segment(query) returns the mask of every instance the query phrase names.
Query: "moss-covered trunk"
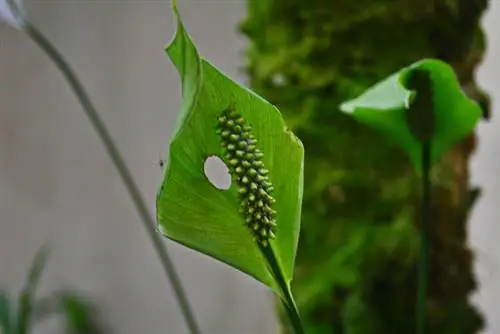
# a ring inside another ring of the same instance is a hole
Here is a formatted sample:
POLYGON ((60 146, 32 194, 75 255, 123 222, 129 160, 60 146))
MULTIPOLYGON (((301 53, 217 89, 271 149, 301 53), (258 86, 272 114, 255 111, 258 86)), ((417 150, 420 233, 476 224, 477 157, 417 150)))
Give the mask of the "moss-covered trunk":
MULTIPOLYGON (((397 147, 338 111, 339 103, 355 96, 371 85, 402 67, 425 57, 440 58, 453 65, 465 90, 483 105, 486 115, 488 107, 488 98, 474 83, 474 72, 484 52, 484 42, 479 20, 487 5, 487 0, 333 0, 248 0, 248 19, 242 24, 242 30, 250 39, 248 71, 253 88, 281 109, 289 125, 304 143, 306 150, 304 205, 301 236, 293 289, 308 333, 399 334, 414 332, 414 307, 416 296, 416 267, 419 247, 417 233, 418 184, 408 160, 397 147)), ((466 227, 474 191, 470 190, 468 161, 475 148, 475 137, 471 136, 455 147, 433 171, 434 214, 430 270, 430 283, 427 301, 430 333, 443 334, 476 334, 483 325, 483 319, 467 299, 477 287, 472 268, 473 255, 467 244, 466 227)))

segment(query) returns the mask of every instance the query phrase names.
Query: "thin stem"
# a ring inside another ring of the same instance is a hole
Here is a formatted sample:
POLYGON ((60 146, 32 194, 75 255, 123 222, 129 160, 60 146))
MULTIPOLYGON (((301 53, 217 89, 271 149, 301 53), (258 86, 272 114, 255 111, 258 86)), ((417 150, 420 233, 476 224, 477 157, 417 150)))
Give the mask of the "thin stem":
POLYGON ((78 79, 74 71, 57 49, 39 30, 27 21, 23 29, 26 33, 47 55, 55 64, 61 72, 74 92, 88 118, 91 123, 119 174, 137 210, 143 224, 147 231, 157 253, 160 259, 165 272, 172 285, 176 297, 186 322, 191 333, 196 334, 201 333, 199 329, 178 275, 161 237, 156 231, 156 225, 155 221, 150 214, 137 186, 121 155, 113 141, 106 127, 100 117, 83 86, 78 79))
POLYGON ((420 219, 420 232, 421 240, 419 264, 418 277, 417 306, 416 322, 417 326, 417 334, 424 334, 426 331, 426 297, 428 277, 429 249, 429 240, 431 212, 431 196, 430 167, 431 141, 422 142, 422 193, 420 219))
POLYGON ((259 244, 259 248, 266 259, 271 269, 273 274, 276 279, 283 294, 284 298, 282 302, 288 317, 290 321, 290 323, 296 334, 305 334, 300 318, 298 310, 292 294, 284 277, 281 270, 273 250, 271 246, 265 247, 259 244))
MULTIPOLYGON (((293 296, 292 298, 293 306, 288 306, 289 302, 287 302, 283 301, 283 305, 290 321, 290 323, 296 334, 305 334, 305 332, 302 326, 299 314, 294 301, 293 300, 293 296)), ((287 296, 291 298, 291 295, 287 296)))

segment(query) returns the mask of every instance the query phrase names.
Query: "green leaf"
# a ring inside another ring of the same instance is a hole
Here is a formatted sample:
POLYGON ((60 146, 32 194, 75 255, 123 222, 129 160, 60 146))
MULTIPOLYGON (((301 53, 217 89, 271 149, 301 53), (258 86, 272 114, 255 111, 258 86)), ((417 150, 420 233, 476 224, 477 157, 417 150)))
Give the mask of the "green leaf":
POLYGON ((46 246, 42 246, 35 255, 34 259, 30 268, 25 288, 25 290, 34 292, 41 278, 42 273, 46 266, 50 253, 50 249, 46 246))
POLYGON ((404 83, 409 74, 416 70, 428 71, 432 82, 433 102, 435 123, 433 129, 431 163, 435 163, 456 143, 471 132, 480 118, 481 112, 479 105, 465 95, 462 90, 451 66, 442 61, 434 59, 424 59, 402 69, 369 89, 360 96, 350 101, 343 103, 339 108, 344 112, 350 114, 360 122, 379 130, 401 146, 407 153, 410 159, 417 169, 421 170, 421 144, 411 133, 406 122, 405 113, 405 105, 420 93, 405 89, 404 83))
POLYGON ((10 300, 9 296, 7 292, 2 290, 1 292, 0 290, 0 333, 10 334, 11 332, 12 321, 11 306, 10 300))
POLYGON ((100 331, 94 318, 95 316, 93 307, 88 302, 77 296, 68 294, 61 297, 61 301, 62 311, 65 316, 67 325, 71 333, 80 334, 96 334, 100 331))
POLYGON ((19 298, 19 315, 17 327, 19 334, 24 334, 28 333, 32 318, 33 305, 36 289, 41 278, 41 276, 46 265, 50 252, 49 247, 41 247, 35 255, 34 259, 30 268, 25 286, 21 292, 19 298))
POLYGON ((218 156, 230 165, 221 146, 221 135, 217 133, 219 122, 218 116, 230 107, 243 117, 245 123, 251 127, 250 132, 257 140, 256 146, 263 154, 262 161, 274 190, 273 196, 276 201, 273 205, 276 215, 276 236, 267 249, 272 249, 282 275, 288 286, 291 282, 299 233, 303 182, 303 147, 299 139, 287 128, 279 111, 272 105, 251 91, 239 85, 199 55, 194 44, 186 32, 174 4, 174 11, 177 21, 177 31, 174 39, 165 50, 178 71, 182 82, 182 103, 179 120, 171 142, 168 158, 165 164, 164 179, 157 194, 157 216, 161 232, 170 239, 217 259, 248 274, 270 287, 281 296, 287 293, 274 272, 253 236, 252 230, 246 225, 244 215, 239 212, 241 199, 238 191, 240 187, 234 178, 229 189, 221 190, 213 186, 204 174, 204 163, 209 156, 218 156))
POLYGON ((91 303, 72 292, 62 290, 40 300, 35 303, 33 309, 32 323, 35 324, 43 321, 53 316, 61 314, 65 317, 68 332, 78 334, 94 334, 101 333, 102 331, 97 324, 95 310, 91 303))

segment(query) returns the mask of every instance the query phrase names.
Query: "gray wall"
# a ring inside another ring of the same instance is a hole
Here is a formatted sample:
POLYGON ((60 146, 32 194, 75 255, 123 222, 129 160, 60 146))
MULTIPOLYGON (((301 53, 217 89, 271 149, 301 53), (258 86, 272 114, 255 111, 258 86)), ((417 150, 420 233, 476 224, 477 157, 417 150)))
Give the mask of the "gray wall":
POLYGON ((498 217, 499 208, 500 180, 499 174, 500 166, 500 111, 498 107, 500 99, 500 39, 498 33, 500 26, 500 1, 490 1, 490 8, 482 22, 487 34, 488 49, 484 61, 477 74, 477 78, 481 85, 491 93, 493 100, 493 118, 491 122, 480 124, 478 128, 479 138, 479 146, 471 165, 472 171, 472 182, 483 187, 484 195, 479 201, 472 215, 469 230, 469 237, 470 243, 477 252, 477 258, 476 269, 480 283, 480 289, 473 298, 480 306, 487 318, 490 327, 484 333, 491 334, 500 333, 500 309, 497 304, 500 299, 500 243, 497 239, 500 235, 500 221, 498 217))
MULTIPOLYGON (((55 250, 42 284, 42 294, 61 286, 73 285, 87 292, 101 304, 107 320, 117 334, 151 333, 187 333, 170 288, 165 280, 155 254, 119 179, 87 120, 56 69, 22 33, 0 26, 0 261, 0 285, 14 292, 20 289, 25 273, 34 253, 43 242, 51 243, 55 250)), ((153 212, 155 195, 161 172, 154 164, 160 153, 164 156, 180 102, 180 89, 177 74, 162 50, 173 34, 174 26, 168 3, 157 1, 31 1, 27 9, 38 25, 56 44, 76 68, 119 144, 153 212)), ((167 241, 205 334, 274 333, 276 329, 271 296, 266 289, 252 279, 215 261, 167 241)), ((486 193, 474 213, 470 230, 471 242, 479 251, 478 269, 482 290, 475 296, 491 322, 488 334, 500 333, 500 320, 493 300, 500 298, 500 249, 496 240, 500 228, 494 211, 500 186, 495 174, 500 164, 495 148, 500 141, 496 116, 492 123, 480 126, 481 142, 473 164, 474 181, 484 186, 486 193)), ((205 1, 181 1, 181 11, 188 29, 203 55, 228 74, 241 80, 242 50, 246 42, 235 33, 235 27, 244 15, 245 5, 242 1, 205 1)), ((480 81, 492 92, 494 98, 500 97, 500 87, 496 73, 500 73, 500 42, 494 32, 500 18, 500 4, 492 2, 490 11, 484 22, 489 34, 489 48, 487 58, 479 74, 480 81)), ((54 322, 41 327, 39 333, 52 333, 54 322)))

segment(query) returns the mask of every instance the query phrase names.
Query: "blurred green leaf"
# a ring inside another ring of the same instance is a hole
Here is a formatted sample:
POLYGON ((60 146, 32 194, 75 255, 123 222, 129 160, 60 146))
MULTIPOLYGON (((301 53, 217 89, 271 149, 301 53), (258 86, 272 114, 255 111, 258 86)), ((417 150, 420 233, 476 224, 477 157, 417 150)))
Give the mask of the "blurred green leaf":
POLYGON ((77 334, 94 334, 98 333, 98 327, 95 321, 95 311, 93 306, 88 301, 72 292, 64 291, 58 291, 36 302, 33 308, 33 322, 40 322, 50 317, 61 314, 64 316, 69 332, 77 334))
POLYGON ((95 317, 93 307, 87 302, 83 299, 77 296, 73 295, 64 295, 61 299, 62 312, 65 314, 66 322, 71 332, 77 334, 97 334, 97 327, 95 321, 95 317))
POLYGON ((30 268, 28 279, 26 283, 26 290, 33 291, 35 290, 41 278, 44 269, 45 269, 48 259, 50 255, 50 249, 46 246, 42 246, 35 255, 34 259, 30 268))
POLYGON ((29 271, 27 281, 23 290, 21 291, 19 299, 19 314, 17 326, 18 334, 28 334, 30 326, 36 289, 41 278, 41 276, 46 265, 50 252, 48 247, 41 247, 35 256, 29 271))
POLYGON ((11 332, 12 320, 11 307, 12 307, 10 299, 8 294, 7 291, 0 290, 0 329, 1 329, 0 333, 5 334, 10 334, 11 332))
POLYGON ((96 334, 104 332, 96 320, 95 308, 85 299, 70 291, 63 290, 55 292, 49 296, 35 301, 35 292, 49 256, 49 249, 43 246, 37 253, 30 268, 25 286, 21 292, 19 298, 19 309, 16 314, 15 306, 11 301, 7 292, 0 290, 0 334, 26 334, 31 333, 31 327, 49 317, 62 314, 65 318, 67 327, 69 332, 75 334, 96 334))
POLYGON ((351 114, 359 121, 379 130, 396 142, 406 151, 413 164, 420 170, 421 162, 421 144, 411 133, 406 123, 405 112, 408 100, 414 98, 414 94, 420 94, 406 89, 404 84, 408 76, 416 70, 423 70, 429 72, 432 82, 433 101, 435 122, 431 156, 432 163, 437 162, 441 157, 445 153, 462 138, 471 132, 481 116, 481 108, 463 93, 453 70, 448 64, 442 61, 433 59, 424 59, 404 68, 375 85, 360 96, 350 101, 343 103, 340 107, 343 112, 351 114))

